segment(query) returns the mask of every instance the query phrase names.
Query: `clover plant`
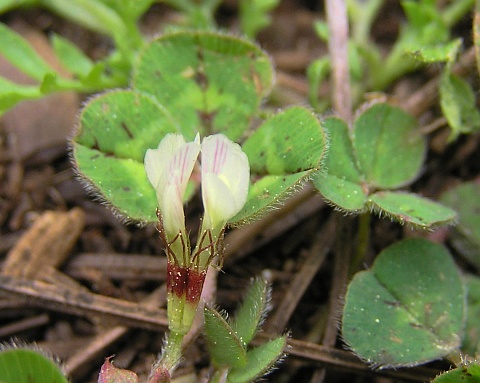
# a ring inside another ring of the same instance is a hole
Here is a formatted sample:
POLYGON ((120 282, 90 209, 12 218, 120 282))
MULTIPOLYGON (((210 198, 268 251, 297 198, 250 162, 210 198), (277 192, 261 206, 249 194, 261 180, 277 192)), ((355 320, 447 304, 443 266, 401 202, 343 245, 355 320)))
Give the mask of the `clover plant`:
MULTIPOLYGON (((164 35, 152 41, 140 52, 134 68, 131 89, 109 91, 90 100, 82 111, 79 128, 72 142, 73 155, 78 172, 91 188, 128 220, 156 222, 165 247, 168 264, 167 278, 169 335, 162 357, 155 365, 150 382, 168 382, 181 356, 181 341, 193 324, 208 266, 223 255, 223 235, 227 224, 233 225, 251 220, 283 199, 295 188, 320 168, 327 148, 327 136, 319 120, 309 110, 299 107, 288 108, 265 119, 253 133, 249 131, 251 121, 258 113, 262 99, 270 90, 273 77, 272 67, 268 56, 254 44, 232 36, 209 32, 180 31, 164 35), (196 244, 191 246, 182 205, 198 186, 199 178, 204 209, 196 244), (198 159, 202 165, 199 177, 195 175, 198 159)), ((216 347, 210 346, 213 364, 229 371, 230 381, 249 381, 267 369, 282 353, 285 337, 249 351, 245 348, 254 332, 249 330, 250 338, 240 329, 235 329, 212 309, 205 310, 207 340, 218 334, 231 335, 214 339, 216 347), (236 359, 240 355, 241 363, 218 362, 220 356, 236 359), (232 348, 230 353, 224 353, 223 347, 232 348), (208 330, 213 325, 219 332, 208 330), (258 364, 259 357, 265 364, 258 364), (233 353, 236 344, 238 353, 233 353)), ((246 323, 245 314, 240 316, 240 323, 246 323)), ((250 325, 258 328, 259 318, 250 325)))
POLYGON ((403 187, 414 181, 421 171, 425 153, 425 141, 418 131, 415 119, 400 109, 388 104, 375 104, 361 113, 355 121, 351 130, 345 122, 335 117, 327 119, 324 125, 329 134, 331 143, 329 154, 326 160, 326 171, 315 175, 314 184, 324 197, 340 210, 357 213, 372 211, 403 223, 425 228, 454 221, 456 217, 455 211, 439 204, 416 195, 395 189, 403 187))

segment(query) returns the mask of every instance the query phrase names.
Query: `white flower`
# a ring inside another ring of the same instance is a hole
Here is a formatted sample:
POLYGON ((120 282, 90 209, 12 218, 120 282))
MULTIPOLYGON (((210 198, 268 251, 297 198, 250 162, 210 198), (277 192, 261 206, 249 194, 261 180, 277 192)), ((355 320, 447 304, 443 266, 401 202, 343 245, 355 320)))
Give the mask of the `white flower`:
POLYGON ((223 230, 228 220, 241 210, 247 199, 250 173, 248 159, 240 146, 221 134, 206 137, 201 144, 198 134, 193 142, 186 143, 181 134, 167 134, 159 144, 157 149, 148 149, 144 159, 147 176, 156 191, 164 234, 161 238, 165 241, 169 270, 167 277, 168 301, 167 306, 169 326, 172 331, 184 334, 190 329, 196 311, 207 269, 213 258, 221 253, 223 230), (205 212, 200 237, 192 255, 189 240, 186 232, 183 200, 187 184, 199 155, 201 150, 201 175, 202 195, 205 212))
POLYGON ((186 187, 200 152, 202 169, 201 174, 202 196, 205 212, 202 226, 204 230, 213 230, 217 232, 225 226, 226 222, 241 210, 247 199, 250 172, 248 158, 239 145, 231 141, 222 134, 218 134, 206 137, 201 144, 198 134, 193 142, 186 143, 182 135, 170 133, 166 135, 159 144, 157 149, 148 149, 145 156, 145 167, 149 181, 156 190, 159 210, 161 214, 164 228, 168 238, 172 239, 180 233, 185 233, 185 220, 183 206, 183 199, 186 187))
POLYGON ((200 151, 200 140, 198 134, 193 142, 186 143, 184 137, 180 134, 170 133, 165 136, 159 144, 157 149, 148 149, 145 156, 144 162, 147 175, 150 182, 156 190, 159 210, 162 216, 163 226, 168 238, 172 239, 180 233, 185 232, 185 219, 183 205, 183 199, 188 181, 191 175, 200 151))
POLYGON ((202 198, 205 212, 203 223, 203 228, 212 230, 222 228, 226 223, 230 219, 242 209, 247 199, 250 172, 248 158, 239 145, 231 141, 222 134, 216 134, 205 138, 202 143, 201 172, 202 198))

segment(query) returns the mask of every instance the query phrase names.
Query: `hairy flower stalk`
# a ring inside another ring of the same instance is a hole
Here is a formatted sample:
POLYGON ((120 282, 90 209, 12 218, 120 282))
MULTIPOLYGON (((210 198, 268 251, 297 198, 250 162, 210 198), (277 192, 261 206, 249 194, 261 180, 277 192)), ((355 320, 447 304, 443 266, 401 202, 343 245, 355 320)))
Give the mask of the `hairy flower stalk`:
POLYGON ((221 133, 206 137, 201 144, 198 134, 193 142, 186 142, 181 134, 167 134, 156 149, 148 149, 145 158, 145 166, 148 178, 156 190, 158 203, 159 230, 164 243, 168 261, 167 278, 168 301, 167 306, 170 330, 177 334, 184 334, 190 329, 196 312, 208 267, 216 256, 221 256, 223 248, 223 235, 227 221, 240 211, 246 202, 250 175, 247 157, 238 144, 231 141, 221 133), (185 190, 200 153, 202 196, 205 211, 195 249, 192 253, 185 225, 183 202, 185 190))

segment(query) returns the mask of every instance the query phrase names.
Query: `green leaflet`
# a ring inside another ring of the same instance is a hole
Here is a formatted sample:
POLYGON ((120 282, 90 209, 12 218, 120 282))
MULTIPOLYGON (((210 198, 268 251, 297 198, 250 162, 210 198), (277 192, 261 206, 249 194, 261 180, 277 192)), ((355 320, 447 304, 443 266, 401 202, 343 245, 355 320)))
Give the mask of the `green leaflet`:
POLYGON ((470 363, 456 368, 443 373, 436 377, 431 383, 459 383, 457 382, 466 383, 480 383, 480 365, 477 363, 470 363))
POLYGON ((353 149, 356 154, 359 166, 370 188, 395 188, 410 183, 418 174, 424 159, 425 147, 425 141, 416 128, 417 124, 415 119, 400 109, 386 104, 376 104, 371 107, 361 114, 355 122, 353 132, 353 149))
POLYGON ((469 83, 463 79, 445 70, 440 82, 440 105, 443 113, 452 131, 449 137, 450 142, 454 140, 462 133, 471 133, 480 129, 480 112, 476 105, 476 98, 473 90, 469 83))
POLYGON ((181 131, 187 139, 192 140, 198 131, 203 136, 221 132, 234 141, 240 138, 248 127, 251 119, 256 113, 263 98, 271 89, 273 77, 272 65, 268 56, 255 44, 232 36, 211 32, 178 32, 163 36, 153 41, 140 53, 134 73, 133 88, 152 95, 175 116, 181 116, 181 131))
POLYGON ((223 316, 215 310, 205 306, 204 312, 205 322, 205 330, 207 341, 207 346, 213 363, 217 368, 228 367, 243 367, 246 365, 247 361, 246 351, 242 342, 223 316))
POLYGON ((282 336, 269 341, 247 352, 247 362, 244 368, 233 368, 228 375, 227 382, 232 383, 247 383, 252 382, 262 376, 276 363, 283 353, 283 351, 286 346, 287 336, 282 336))
POLYGON ((73 143, 73 152, 77 168, 86 181, 91 180, 95 189, 123 215, 130 219, 145 221, 157 221, 155 213, 157 204, 155 192, 148 180, 144 168, 143 159, 147 148, 155 148, 166 133, 178 131, 178 126, 169 113, 149 96, 132 91, 127 90, 107 92, 91 100, 81 115, 81 124, 73 143))
POLYGON ((382 251, 370 270, 357 273, 349 285, 345 301, 342 324, 342 336, 349 347, 360 357, 372 365, 387 367, 412 366, 440 358, 459 348, 463 333, 465 318, 465 289, 460 274, 449 253, 444 247, 421 238, 400 241, 382 251))
POLYGON ((44 60, 23 37, 10 29, 4 24, 0 22, 0 40, 3 42, 0 45, 0 53, 17 68, 32 78, 40 82, 41 82, 47 73, 55 73, 55 70, 48 64, 44 60))
POLYGON ((269 297, 269 286, 266 280, 257 277, 253 282, 248 291, 242 304, 233 319, 228 320, 214 309, 206 307, 204 311, 205 317, 205 333, 208 349, 212 359, 212 363, 216 367, 217 371, 213 379, 214 383, 220 379, 221 372, 226 373, 228 383, 246 383, 254 381, 268 372, 283 354, 287 339, 286 335, 275 338, 259 346, 252 348, 248 346, 261 324, 266 313, 269 297))
POLYGON ((243 302, 236 314, 232 322, 232 328, 242 342, 245 346, 253 339, 266 314, 267 308, 270 298, 270 287, 267 281, 261 278, 256 278, 253 282, 245 297, 243 302))
POLYGON ((67 379, 64 375, 60 368, 54 361, 37 351, 32 349, 24 348, 9 348, 0 350, 0 383, 68 383, 67 379))
POLYGON ((54 34, 51 39, 52 45, 56 55, 62 64, 70 73, 84 77, 88 75, 96 64, 87 56, 73 43, 59 35, 54 34))
POLYGON ((362 184, 364 184, 363 176, 358 166, 357 158, 353 150, 352 141, 347 124, 342 120, 338 118, 329 118, 324 122, 324 126, 330 138, 330 145, 328 154, 325 164, 326 172, 316 174, 313 180, 315 185, 323 195, 323 196, 334 204, 348 211, 360 211, 364 210, 367 196, 362 184))
POLYGON ((374 212, 376 211, 383 215, 397 219, 400 223, 404 223, 421 228, 428 228, 443 224, 455 223, 457 216, 455 211, 445 206, 414 194, 399 192, 381 191, 371 195, 368 200, 368 204, 374 212))
POLYGON ((479 198, 480 192, 480 184, 473 182, 468 182, 459 185, 443 194, 441 197, 441 202, 454 209, 458 212, 458 224, 452 229, 451 242, 457 251, 477 268, 480 268, 480 213, 480 202, 479 198))

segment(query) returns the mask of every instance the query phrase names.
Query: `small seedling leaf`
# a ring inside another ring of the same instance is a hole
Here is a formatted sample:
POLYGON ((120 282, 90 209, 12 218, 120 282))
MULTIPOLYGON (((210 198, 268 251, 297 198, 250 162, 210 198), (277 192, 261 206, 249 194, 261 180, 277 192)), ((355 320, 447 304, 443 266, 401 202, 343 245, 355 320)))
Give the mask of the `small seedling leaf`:
POLYGON ((421 238, 416 238, 398 242, 385 249, 378 257, 370 270, 357 273, 348 287, 343 315, 342 334, 345 341, 354 352, 370 364, 383 367, 413 366, 443 357, 456 350, 460 345, 465 317, 465 290, 460 274, 449 253, 444 247, 421 238))
POLYGON ((93 0, 83 0, 81 1, 66 2, 64 1, 49 1, 43 2, 43 5, 60 15, 96 32, 111 36, 125 34, 126 30, 124 22, 118 14, 103 1, 93 0))
POLYGON ((447 72, 442 75, 440 83, 440 103, 442 111, 452 130, 448 140, 452 141, 463 133, 469 133, 480 129, 480 112, 476 106, 476 97, 470 85, 463 79, 453 74, 447 72))
POLYGON ((221 132, 234 141, 240 138, 249 125, 252 117, 256 114, 262 99, 271 89, 273 76, 272 65, 268 56, 255 44, 232 36, 213 32, 202 32, 182 31, 163 36, 151 42, 140 54, 134 73, 133 87, 154 96, 173 114, 182 118, 181 131, 187 139, 192 140, 199 130, 201 136, 221 132))
POLYGON ((445 193, 441 197, 441 202, 457 211, 459 216, 459 222, 452 230, 451 241, 456 250, 461 254, 478 269, 480 268, 480 198, 480 184, 471 182, 460 185, 445 193))
POLYGON ((207 347, 213 363, 217 368, 221 368, 244 367, 247 361, 246 351, 243 344, 225 318, 218 312, 212 308, 208 307, 204 307, 205 327, 205 332, 207 343, 207 347))
POLYGON ((437 7, 436 3, 432 1, 418 1, 406 0, 401 3, 409 23, 404 28, 403 33, 409 38, 405 38, 405 42, 415 45, 421 49, 423 47, 435 44, 444 43, 448 40, 450 32, 448 27, 442 18, 442 14, 437 7))
POLYGON ((409 52, 415 59, 425 63, 450 62, 454 62, 458 52, 461 47, 462 43, 462 39, 456 39, 446 43, 427 46, 418 47, 418 49, 409 52))
POLYGON ((55 53, 64 67, 71 73, 78 76, 87 76, 94 66, 94 62, 80 50, 77 46, 66 39, 56 34, 54 34, 51 41, 55 53))
POLYGON ((4 24, 0 22, 0 41, 2 42, 0 45, 0 54, 2 55, 12 64, 18 69, 34 79, 41 82, 47 73, 54 73, 55 71, 51 66, 46 63, 43 59, 24 38, 9 28, 4 24))
POLYGON ((67 383, 68 381, 61 369, 54 361, 37 351, 25 348, 14 348, 8 349, 0 350, 0 383, 67 383))
POLYGON ((322 82, 326 79, 330 72, 330 61, 329 57, 322 57, 322 58, 315 60, 311 62, 307 69, 307 73, 309 92, 309 101, 315 110, 315 111, 319 112, 325 108, 326 104, 325 100, 321 101, 319 97, 319 89, 322 82))
POLYGON ((436 225, 455 223, 457 216, 455 211, 443 205, 417 195, 401 192, 381 191, 370 195, 368 199, 368 204, 372 209, 381 215, 385 215, 403 224, 408 224, 416 227, 428 229, 436 225))
POLYGON ((354 124, 353 139, 353 146, 356 153, 360 169, 369 185, 374 188, 390 189, 405 185, 413 181, 418 175, 423 162, 426 145, 424 139, 418 130, 416 120, 401 109, 387 104, 375 104, 360 115, 354 124))
POLYGON ((17 8, 21 6, 29 5, 31 3, 36 0, 2 0, 0 3, 0 14, 3 14, 12 9, 17 8))
POLYGON ((155 215, 157 199, 154 190, 148 180, 144 168, 144 157, 147 149, 156 147, 165 134, 178 131, 178 126, 169 113, 150 97, 133 91, 112 91, 101 95, 91 100, 84 109, 80 118, 80 125, 76 135, 73 140, 73 152, 78 171, 93 188, 100 193, 102 197, 114 206, 121 214, 129 219, 153 222, 157 220, 155 215))
POLYGON ((227 383, 249 383, 261 377, 270 370, 283 354, 287 339, 286 335, 272 340, 247 352, 247 362, 245 366, 241 368, 233 368, 229 373, 227 379, 227 383))
POLYGON ((480 383, 480 365, 476 362, 465 365, 463 365, 452 370, 443 373, 437 376, 432 382, 433 383, 480 383))
POLYGON ((17 84, 10 81, 0 76, 0 115, 19 102, 28 99, 34 99, 43 96, 38 86, 26 86, 17 84))
POLYGON ((241 30, 250 38, 254 38, 258 31, 269 25, 271 19, 268 13, 278 5, 279 0, 241 0, 239 3, 239 15, 241 30))
POLYGON ((347 124, 343 120, 336 118, 329 118, 324 123, 324 127, 327 131, 330 138, 330 143, 328 155, 325 162, 326 171, 317 173, 313 179, 314 184, 327 200, 336 205, 342 210, 351 211, 360 211, 364 210, 367 196, 365 191, 362 187, 363 178, 358 168, 356 158, 353 151, 352 143, 347 124))
POLYGON ((232 327, 238 337, 245 346, 250 342, 256 333, 262 322, 266 313, 268 304, 270 299, 270 287, 267 281, 261 278, 256 278, 253 282, 246 295, 242 304, 236 314, 232 323, 232 327))
POLYGON ((107 0, 102 0, 102 2, 106 4, 124 18, 130 20, 135 20, 143 14, 151 5, 156 0, 141 0, 129 1, 107 0))

